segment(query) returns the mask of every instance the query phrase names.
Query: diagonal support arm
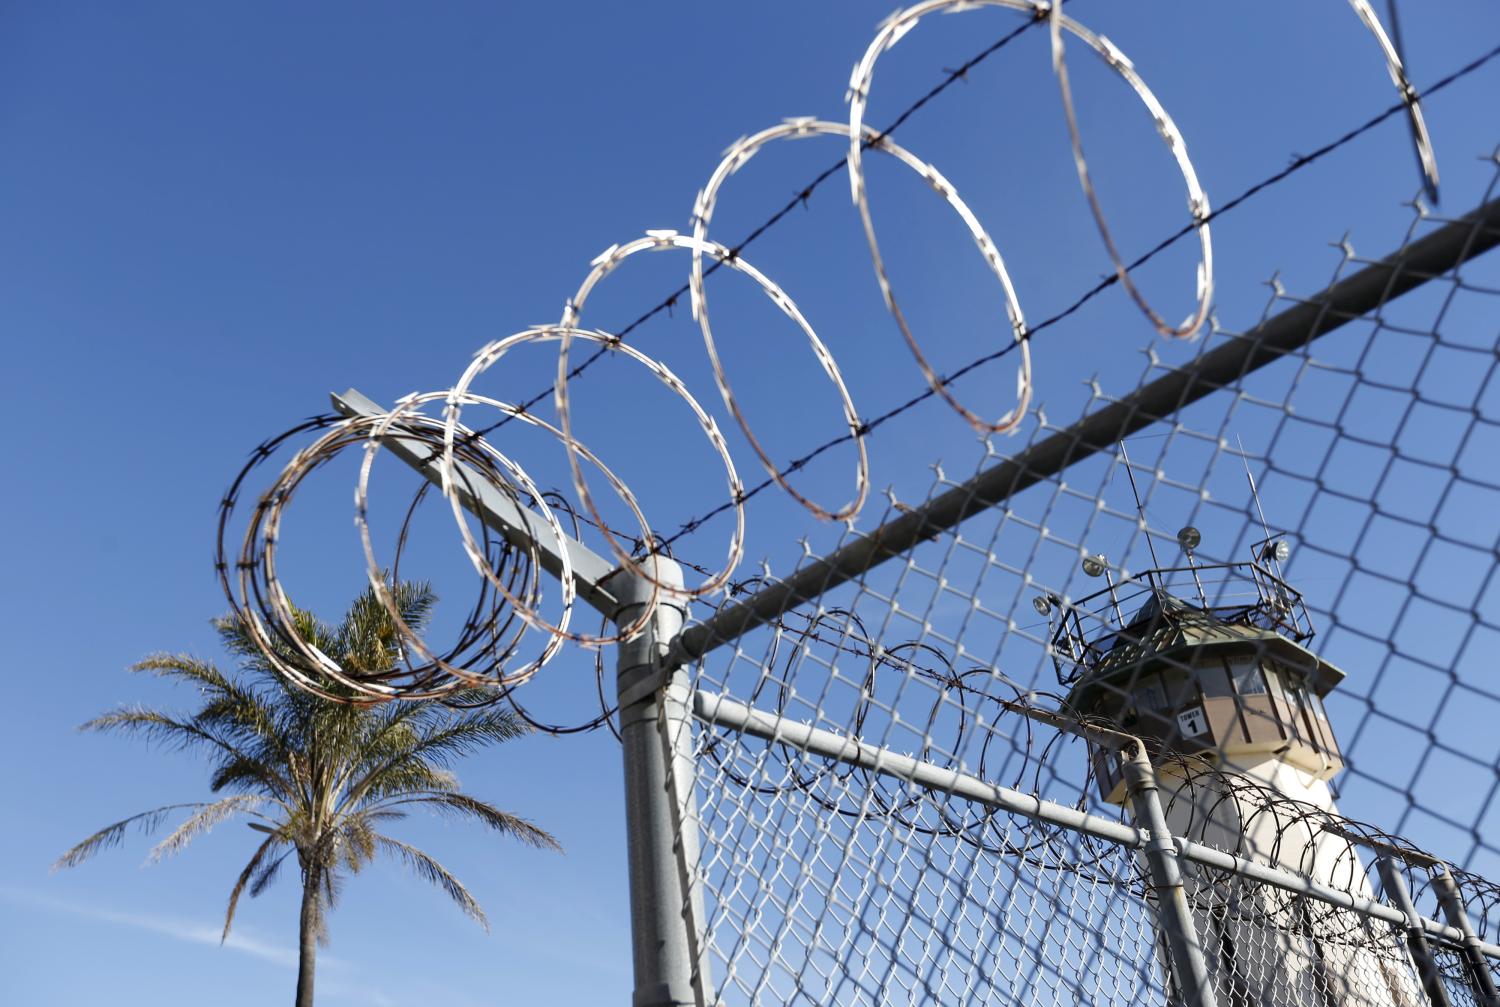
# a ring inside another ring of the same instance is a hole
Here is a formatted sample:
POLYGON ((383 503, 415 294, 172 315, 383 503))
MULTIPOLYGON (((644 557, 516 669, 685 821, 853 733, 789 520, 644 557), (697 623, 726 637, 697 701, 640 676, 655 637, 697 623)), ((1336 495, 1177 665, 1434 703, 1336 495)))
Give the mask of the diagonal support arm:
MULTIPOLYGON (((560 577, 563 569, 561 557, 565 550, 571 563, 574 584, 579 598, 608 617, 613 618, 621 603, 604 584, 619 571, 616 566, 572 538, 565 536, 559 541, 545 520, 495 488, 487 480, 475 477, 461 483, 458 492, 463 506, 513 545, 525 549, 535 546, 542 568, 555 577, 560 577)), ((390 437, 382 446, 436 485, 441 486, 441 471, 428 444, 415 438, 390 437)), ((333 407, 342 415, 352 418, 384 415, 387 411, 354 388, 331 396, 333 407)))

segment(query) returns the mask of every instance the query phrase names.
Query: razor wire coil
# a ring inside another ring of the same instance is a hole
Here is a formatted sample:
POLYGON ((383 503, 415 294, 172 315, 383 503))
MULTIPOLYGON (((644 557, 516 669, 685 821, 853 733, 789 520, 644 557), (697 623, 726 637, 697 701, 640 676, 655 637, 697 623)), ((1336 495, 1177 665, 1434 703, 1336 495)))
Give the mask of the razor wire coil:
MULTIPOLYGON (((270 662, 296 683, 330 699, 432 698, 478 687, 513 688, 533 675, 569 641, 592 647, 628 638, 650 619, 650 610, 664 593, 684 593, 659 582, 606 525, 588 487, 580 460, 596 465, 638 518, 648 557, 728 508, 738 515, 725 566, 685 593, 690 597, 712 594, 729 584, 742 555, 745 501, 769 484, 778 484, 814 515, 825 520, 848 520, 858 513, 869 492, 865 438, 878 422, 861 422, 834 358, 783 289, 742 257, 742 244, 731 249, 706 237, 722 183, 770 140, 822 134, 847 137, 850 147, 845 164, 883 298, 928 384, 922 399, 936 394, 981 432, 1008 432, 1024 417, 1031 392, 1030 339, 1038 328, 1028 328, 998 248, 940 172, 888 138, 892 129, 965 72, 1035 23, 1046 21, 1078 176, 1119 281, 1161 334, 1190 338, 1205 321, 1213 287, 1208 205, 1180 133, 1128 59, 1110 42, 1041 0, 926 0, 884 22, 851 76, 849 125, 795 119, 732 145, 694 205, 692 237, 661 230, 602 252, 557 326, 530 329, 486 347, 452 390, 409 398, 380 420, 346 420, 294 456, 255 509, 238 561, 238 587, 230 585, 222 540, 233 504, 221 509, 219 563, 225 592, 270 662), (635 623, 610 636, 568 631, 576 592, 564 550, 561 614, 551 621, 538 615, 531 601, 539 596, 539 568, 534 544, 525 558, 528 587, 516 594, 509 574, 496 569, 489 545, 476 543, 460 511, 461 488, 476 478, 493 491, 537 509, 558 543, 565 532, 542 492, 516 463, 488 444, 483 435, 514 419, 540 423, 521 406, 472 395, 469 384, 516 341, 556 340, 559 344, 558 371, 552 392, 560 423, 552 429, 565 446, 576 497, 622 567, 652 583, 653 602, 635 623), (1012 339, 983 360, 994 360, 1019 347, 1016 401, 998 421, 986 420, 959 401, 930 363, 900 309, 877 242, 863 172, 865 148, 892 155, 923 177, 963 220, 1005 294, 1012 339), (1187 184, 1190 217, 1202 245, 1197 277, 1197 308, 1184 325, 1167 326, 1136 289, 1116 249, 1090 178, 1072 100, 1062 39, 1065 32, 1078 39, 1128 84, 1150 113, 1187 184), (496 601, 512 607, 505 625, 519 635, 503 649, 509 658, 528 627, 548 637, 540 652, 509 673, 480 657, 454 661, 500 614, 471 618, 459 635, 465 646, 438 654, 402 618, 375 553, 367 518, 370 461, 388 436, 427 442, 439 422, 443 431, 439 462, 442 489, 455 514, 469 560, 496 601), (703 255, 749 276, 801 330, 838 396, 848 431, 812 454, 852 440, 858 452, 854 493, 849 503, 831 507, 812 501, 788 480, 806 461, 779 469, 764 449, 735 398, 709 324, 703 255), (729 500, 664 540, 652 532, 629 490, 575 440, 571 428, 568 382, 602 354, 621 352, 644 365, 687 403, 727 469, 729 500), (355 508, 372 588, 398 627, 404 646, 423 660, 404 674, 343 669, 298 626, 299 616, 276 573, 276 542, 287 501, 306 475, 361 437, 367 442, 355 508), (739 481, 718 426, 670 371, 613 335, 580 329, 578 316, 593 287, 632 254, 676 248, 692 251, 688 290, 721 397, 767 472, 768 480, 747 492, 739 481), (1003 7, 1026 15, 1029 20, 954 73, 882 132, 863 126, 876 61, 929 13, 961 11, 980 6, 1003 7), (481 404, 501 411, 499 423, 458 433, 461 408, 481 404), (568 353, 575 338, 600 344, 595 354, 574 368, 568 353), (416 406, 441 400, 447 407, 442 422, 422 416, 416 406)), ((1378 41, 1410 117, 1424 170, 1435 185, 1436 174, 1415 91, 1366 0, 1350 2, 1378 41)))

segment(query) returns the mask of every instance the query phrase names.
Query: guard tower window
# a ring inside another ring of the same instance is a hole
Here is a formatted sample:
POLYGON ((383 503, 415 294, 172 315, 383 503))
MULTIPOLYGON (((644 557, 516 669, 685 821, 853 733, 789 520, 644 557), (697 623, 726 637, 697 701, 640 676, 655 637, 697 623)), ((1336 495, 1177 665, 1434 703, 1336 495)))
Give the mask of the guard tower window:
POLYGON ((1142 698, 1146 707, 1153 710, 1164 710, 1167 705, 1163 689, 1160 684, 1148 682, 1143 689, 1142 698))
POLYGON ((1266 670, 1265 678, 1270 684, 1270 693, 1278 700, 1289 705, 1292 701, 1288 693, 1288 684, 1286 669, 1280 663, 1270 662, 1270 666, 1266 670))
POLYGON ((1227 665, 1237 693, 1242 696, 1263 695, 1267 692, 1266 682, 1262 672, 1260 661, 1254 655, 1244 657, 1234 657, 1227 660, 1227 665))
POLYGON ((1226 663, 1220 662, 1206 664, 1197 669, 1195 674, 1203 695, 1208 698, 1224 698, 1231 697, 1234 691, 1231 681, 1231 677, 1226 663))
POLYGON ((1302 677, 1293 673, 1287 683, 1287 690, 1294 705, 1300 728, 1308 740, 1315 745, 1320 732, 1316 728, 1312 713, 1309 692, 1302 677))

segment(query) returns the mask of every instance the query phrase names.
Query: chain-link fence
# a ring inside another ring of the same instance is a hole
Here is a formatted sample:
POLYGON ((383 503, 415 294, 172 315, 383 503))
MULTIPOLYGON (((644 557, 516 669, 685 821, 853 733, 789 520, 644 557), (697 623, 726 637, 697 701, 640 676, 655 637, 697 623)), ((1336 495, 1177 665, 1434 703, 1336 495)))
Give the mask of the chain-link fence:
POLYGON ((669 851, 676 878, 650 874, 632 852, 633 889, 655 885, 659 913, 635 917, 637 960, 679 946, 678 975, 658 975, 664 1001, 740 1004, 1035 1003, 1404 1004, 1497 1003, 1486 962, 1497 957, 1495 824, 1500 701, 1490 668, 1500 639, 1500 376, 1500 259, 1500 206, 1493 187, 1479 211, 1447 220, 1418 207, 1405 243, 1387 259, 1364 260, 1347 247, 1331 286, 1306 300, 1277 289, 1260 325, 1242 334, 1216 330, 1194 359, 1172 366, 1153 356, 1136 392, 1116 398, 1097 387, 1076 423, 1040 418, 1025 445, 994 443, 970 478, 939 471, 926 501, 890 500, 883 524, 786 573, 743 585, 707 620, 653 639, 640 666, 670 679, 657 709, 669 814, 646 839, 669 851))

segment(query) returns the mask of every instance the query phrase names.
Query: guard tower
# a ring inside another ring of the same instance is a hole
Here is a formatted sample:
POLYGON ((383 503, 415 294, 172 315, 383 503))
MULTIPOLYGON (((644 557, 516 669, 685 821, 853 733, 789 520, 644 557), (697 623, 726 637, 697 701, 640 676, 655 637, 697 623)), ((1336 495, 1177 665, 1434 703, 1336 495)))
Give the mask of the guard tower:
MULTIPOLYGON (((1084 573, 1105 579, 1105 588, 1070 605, 1051 595, 1038 600, 1037 608, 1062 612, 1051 642, 1054 661, 1072 714, 1140 737, 1155 764, 1171 833, 1371 898, 1364 867, 1347 842, 1314 828, 1287 828, 1300 806, 1337 813, 1329 781, 1344 764, 1323 700, 1346 676, 1308 647, 1315 633, 1300 594, 1282 578, 1281 563, 1289 556, 1286 542, 1273 536, 1253 544, 1246 561, 1202 565, 1193 555, 1202 536, 1189 527, 1178 535, 1187 563, 1117 580, 1103 555, 1085 559, 1084 573), (1267 801, 1290 812, 1265 812, 1267 801)), ((1197 928, 1210 964, 1219 1005, 1303 1003, 1334 1007, 1368 1003, 1372 983, 1382 991, 1378 1001, 1398 1007, 1418 1007, 1426 1002, 1409 969, 1392 970, 1367 948, 1345 938, 1297 905, 1229 879, 1200 877, 1187 882, 1197 928)), ((1128 799, 1119 750, 1091 744, 1090 761, 1103 799, 1121 805, 1128 799)))
MULTIPOLYGON (((1183 567, 1152 569, 1126 583, 1117 583, 1103 557, 1090 557, 1084 571, 1106 579, 1106 588, 1067 607, 1051 642, 1060 682, 1069 687, 1068 706, 1142 738, 1154 753, 1195 758, 1281 780, 1287 775, 1264 765, 1268 762, 1298 770, 1303 790, 1330 779, 1344 765, 1322 699, 1343 680, 1345 673, 1304 646, 1315 635, 1301 596, 1273 569, 1287 554, 1285 541, 1273 538, 1254 545, 1249 562, 1201 565, 1193 557, 1199 534, 1190 527, 1179 534, 1189 562, 1183 567), (1209 601, 1208 588, 1216 590, 1216 604, 1209 601)), ((1114 804, 1124 802, 1124 783, 1117 757, 1100 748, 1091 753, 1103 797, 1114 804)), ((1303 800, 1310 795, 1293 791, 1286 794, 1303 800)))

